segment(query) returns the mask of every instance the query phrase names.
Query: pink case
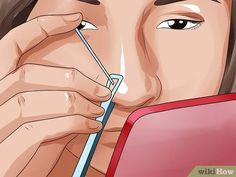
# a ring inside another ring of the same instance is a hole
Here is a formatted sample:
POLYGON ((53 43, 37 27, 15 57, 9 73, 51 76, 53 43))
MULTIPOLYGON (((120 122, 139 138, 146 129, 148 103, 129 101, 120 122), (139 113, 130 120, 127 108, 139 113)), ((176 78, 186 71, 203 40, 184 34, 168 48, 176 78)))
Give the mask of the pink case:
POLYGON ((130 115, 122 131, 109 166, 106 177, 183 177, 187 177, 195 166, 228 165, 236 165, 236 94, 229 94, 227 95, 210 97, 176 102, 154 106, 143 108, 136 111, 130 115))

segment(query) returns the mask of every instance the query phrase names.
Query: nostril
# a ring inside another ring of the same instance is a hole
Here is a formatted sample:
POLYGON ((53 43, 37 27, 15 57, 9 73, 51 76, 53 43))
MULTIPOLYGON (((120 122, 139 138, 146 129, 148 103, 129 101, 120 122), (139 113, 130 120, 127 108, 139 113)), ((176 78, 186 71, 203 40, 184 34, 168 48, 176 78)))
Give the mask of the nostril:
POLYGON ((132 110, 135 109, 145 106, 156 104, 158 104, 162 89, 161 83, 158 77, 151 77, 142 82, 137 85, 137 82, 133 81, 127 88, 127 92, 124 94, 118 92, 113 100, 114 103, 120 108, 132 110))
POLYGON ((154 100, 156 100, 156 97, 153 95, 147 94, 149 95, 145 95, 141 97, 131 98, 126 95, 127 96, 123 95, 118 97, 113 98, 115 99, 113 100, 117 107, 118 108, 123 109, 127 109, 132 110, 142 107, 147 106, 153 103, 154 100))

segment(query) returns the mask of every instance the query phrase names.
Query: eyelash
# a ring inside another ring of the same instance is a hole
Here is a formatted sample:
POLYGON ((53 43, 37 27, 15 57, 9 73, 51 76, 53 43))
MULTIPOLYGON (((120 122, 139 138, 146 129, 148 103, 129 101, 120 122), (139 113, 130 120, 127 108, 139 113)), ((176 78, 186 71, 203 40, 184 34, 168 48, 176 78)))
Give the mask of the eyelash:
POLYGON ((182 19, 168 19, 170 20, 166 20, 160 23, 157 27, 157 29, 164 29, 181 30, 185 30, 196 29, 202 25, 203 21, 190 20, 182 19), (177 25, 175 24, 178 23, 177 25))
MULTIPOLYGON (((203 21, 190 20, 182 19, 170 19, 162 22, 157 26, 157 29, 164 29, 181 30, 190 30, 190 29, 194 30, 198 28, 202 25, 203 21), (187 28, 186 28, 187 26, 191 26, 187 28), (177 25, 175 24, 178 23, 177 25)), ((87 21, 82 21, 80 25, 77 28, 80 30, 97 30, 98 28, 93 24, 87 21)))
POLYGON ((192 28, 192 30, 195 30, 202 26, 203 22, 201 21, 197 26, 192 28))

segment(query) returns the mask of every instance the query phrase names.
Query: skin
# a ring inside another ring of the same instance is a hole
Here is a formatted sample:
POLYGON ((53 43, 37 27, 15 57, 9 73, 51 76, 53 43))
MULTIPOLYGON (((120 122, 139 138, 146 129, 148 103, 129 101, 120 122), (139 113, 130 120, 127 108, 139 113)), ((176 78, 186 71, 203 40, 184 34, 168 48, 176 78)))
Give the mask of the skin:
POLYGON ((75 0, 53 0, 49 1, 39 0, 29 17, 28 22, 16 28, 7 34, 0 42, 0 101, 0 114, 2 118, 0 124, 0 150, 1 162, 0 176, 15 176, 21 172, 20 176, 70 176, 79 158, 84 144, 89 133, 98 132, 101 128, 101 124, 93 120, 104 112, 99 105, 110 97, 110 91, 103 86, 107 79, 73 30, 81 23, 82 18, 96 26, 98 30, 81 30, 104 65, 110 73, 121 73, 124 77, 124 82, 121 88, 113 100, 116 105, 105 128, 91 163, 87 176, 104 176, 121 130, 129 114, 140 107, 218 94, 224 71, 226 61, 230 24, 231 0, 220 0, 219 3, 211 1, 189 0, 163 5, 164 4, 154 5, 153 1, 118 1, 102 0, 99 6, 75 0), (190 29, 178 30, 163 28, 163 22, 171 19, 179 19, 199 21, 199 24, 190 29), (17 149, 8 147, 18 147, 17 149))

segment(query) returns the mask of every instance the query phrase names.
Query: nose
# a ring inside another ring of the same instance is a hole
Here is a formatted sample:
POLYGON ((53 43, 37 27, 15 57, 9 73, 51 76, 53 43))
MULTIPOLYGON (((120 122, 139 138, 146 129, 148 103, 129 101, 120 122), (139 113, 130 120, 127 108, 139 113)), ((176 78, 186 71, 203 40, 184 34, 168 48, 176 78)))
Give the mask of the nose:
POLYGON ((142 30, 139 30, 135 27, 128 30, 120 30, 120 37, 119 41, 121 48, 120 47, 119 64, 119 73, 124 76, 124 80, 119 89, 114 99, 117 106, 126 109, 135 108, 145 106, 150 104, 159 99, 161 91, 161 84, 159 79, 156 73, 156 63, 154 64, 147 51, 147 47, 145 44, 145 40, 143 35, 142 30))

